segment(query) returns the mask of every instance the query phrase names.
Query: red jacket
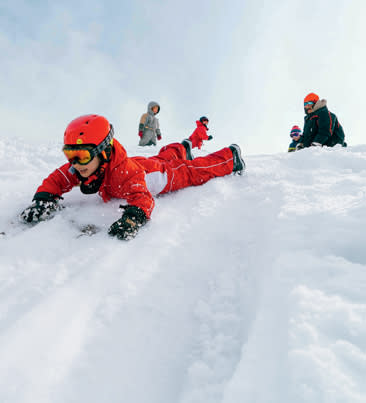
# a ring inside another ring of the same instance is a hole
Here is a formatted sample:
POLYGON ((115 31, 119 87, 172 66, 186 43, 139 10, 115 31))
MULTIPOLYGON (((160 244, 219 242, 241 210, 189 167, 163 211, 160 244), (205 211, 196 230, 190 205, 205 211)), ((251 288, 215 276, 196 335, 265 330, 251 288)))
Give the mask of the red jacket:
MULTIPOLYGON (((112 143, 114 145, 110 161, 106 166, 104 179, 99 190, 99 194, 106 203, 112 198, 118 198, 125 199, 128 204, 137 206, 143 210, 148 218, 149 218, 154 207, 154 200, 145 183, 145 169, 136 161, 132 158, 128 158, 125 149, 115 138, 112 143)), ((68 192, 74 187, 81 183, 73 169, 71 163, 66 163, 48 176, 37 190, 37 192, 48 192, 60 196, 64 193, 68 192)))
POLYGON ((200 121, 196 121, 197 127, 189 138, 189 139, 192 143, 192 148, 198 147, 200 150, 203 143, 203 140, 208 140, 207 130, 208 130, 206 126, 200 121))

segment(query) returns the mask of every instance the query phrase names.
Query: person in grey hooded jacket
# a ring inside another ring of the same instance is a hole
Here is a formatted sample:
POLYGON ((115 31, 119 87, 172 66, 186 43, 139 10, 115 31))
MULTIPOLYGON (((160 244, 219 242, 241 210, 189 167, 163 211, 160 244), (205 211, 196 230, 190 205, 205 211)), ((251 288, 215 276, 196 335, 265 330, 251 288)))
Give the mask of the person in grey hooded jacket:
POLYGON ((156 116, 160 110, 160 106, 157 102, 151 101, 148 105, 147 112, 142 115, 140 120, 139 127, 139 135, 140 139, 139 144, 140 146, 157 145, 157 140, 161 140, 161 134, 159 126, 159 122, 156 116))

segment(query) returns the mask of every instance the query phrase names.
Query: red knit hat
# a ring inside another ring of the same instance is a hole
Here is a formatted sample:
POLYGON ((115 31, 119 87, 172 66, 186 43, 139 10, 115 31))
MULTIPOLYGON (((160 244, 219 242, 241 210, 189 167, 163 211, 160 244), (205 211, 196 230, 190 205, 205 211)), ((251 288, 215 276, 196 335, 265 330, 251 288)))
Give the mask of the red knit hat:
POLYGON ((307 102, 314 102, 314 104, 319 100, 319 96, 317 94, 313 93, 309 93, 304 99, 304 103, 307 102))
POLYGON ((293 126, 290 133, 290 137, 297 136, 301 136, 302 132, 300 128, 296 125, 294 126, 293 126))

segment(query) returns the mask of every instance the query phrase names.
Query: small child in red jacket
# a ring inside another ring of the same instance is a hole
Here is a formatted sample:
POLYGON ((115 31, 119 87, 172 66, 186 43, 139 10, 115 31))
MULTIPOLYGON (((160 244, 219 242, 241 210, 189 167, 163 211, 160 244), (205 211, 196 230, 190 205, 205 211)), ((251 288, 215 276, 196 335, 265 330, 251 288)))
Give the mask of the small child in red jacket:
POLYGON ((208 128, 207 125, 209 121, 207 117, 206 116, 202 116, 197 122, 196 120, 197 127, 189 138, 189 139, 192 143, 192 148, 196 148, 201 149, 203 142, 203 140, 210 140, 214 137, 210 136, 207 135, 208 128))
POLYGON ((147 158, 140 156, 128 157, 125 149, 114 137, 113 127, 105 117, 98 115, 86 115, 77 118, 70 123, 65 130, 63 151, 68 161, 45 178, 33 197, 33 203, 21 213, 20 217, 27 223, 42 221, 51 218, 56 211, 60 209, 59 202, 63 194, 68 192, 76 186, 85 194, 99 193, 105 203, 114 198, 123 199, 127 202, 122 217, 110 226, 108 233, 122 240, 128 240, 135 236, 139 228, 147 222, 150 217, 155 204, 153 195, 163 194, 190 186, 199 186, 213 178, 228 175, 233 172, 241 174, 246 169, 239 145, 234 144, 203 157, 193 158, 191 154, 191 141, 185 140, 181 143, 172 143, 162 148, 156 156, 147 158))

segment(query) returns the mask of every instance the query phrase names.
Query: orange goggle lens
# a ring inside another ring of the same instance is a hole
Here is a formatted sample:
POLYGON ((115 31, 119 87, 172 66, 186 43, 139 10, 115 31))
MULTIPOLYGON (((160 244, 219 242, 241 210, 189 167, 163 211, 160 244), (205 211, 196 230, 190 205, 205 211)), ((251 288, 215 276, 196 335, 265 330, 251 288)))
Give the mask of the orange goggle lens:
POLYGON ((64 148, 63 151, 66 157, 69 161, 69 162, 73 164, 77 163, 81 165, 85 165, 87 164, 93 159, 94 155, 91 154, 90 150, 86 149, 70 149, 64 148))

